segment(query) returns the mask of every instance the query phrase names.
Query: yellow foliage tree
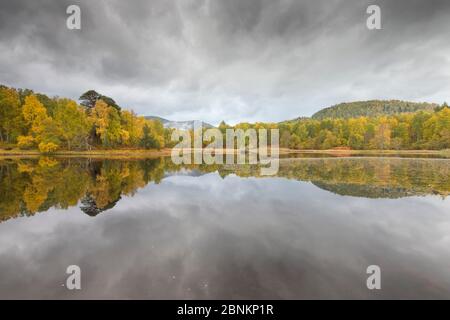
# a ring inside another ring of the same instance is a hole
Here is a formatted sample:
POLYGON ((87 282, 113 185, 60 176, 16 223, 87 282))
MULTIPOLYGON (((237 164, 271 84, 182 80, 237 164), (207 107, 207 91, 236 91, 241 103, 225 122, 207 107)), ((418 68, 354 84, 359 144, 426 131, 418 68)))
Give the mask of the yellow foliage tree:
POLYGON ((119 144, 123 136, 120 121, 120 116, 117 109, 109 106, 102 100, 98 100, 95 105, 91 112, 91 120, 95 128, 95 132, 99 137, 101 141, 103 146, 109 147, 114 146, 119 144))

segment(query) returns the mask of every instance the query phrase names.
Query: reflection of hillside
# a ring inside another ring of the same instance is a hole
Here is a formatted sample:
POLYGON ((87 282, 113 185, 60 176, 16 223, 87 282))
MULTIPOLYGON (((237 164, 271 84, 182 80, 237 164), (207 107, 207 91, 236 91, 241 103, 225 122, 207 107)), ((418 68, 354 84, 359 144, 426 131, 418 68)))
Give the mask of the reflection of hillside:
POLYGON ((450 161, 437 159, 408 159, 386 158, 347 158, 345 159, 322 159, 291 161, 287 164, 280 167, 279 175, 294 179, 314 182, 318 187, 341 195, 348 195, 372 198, 395 198, 418 195, 436 194, 445 197, 450 193, 450 161))
MULTIPOLYGON (((436 194, 446 197, 450 191, 450 160, 438 159, 411 159, 389 158, 318 158, 310 159, 281 160, 277 176, 300 181, 309 181, 321 188, 342 195, 350 195, 373 198, 394 198, 417 195, 436 194)), ((258 167, 245 165, 241 166, 234 165, 222 168, 219 172, 223 176, 233 173, 243 177, 258 176, 260 171, 258 167)))
MULTIPOLYGON (((66 159, 39 158, 41 159, 0 160, 0 220, 5 220, 22 215, 30 215, 47 210, 52 207, 65 209, 79 204, 82 211, 89 215, 94 216, 111 208, 125 195, 132 196, 139 189, 152 182, 157 184, 166 177, 175 174, 199 176, 211 172, 217 172, 223 178, 230 174, 235 174, 242 177, 260 177, 260 170, 259 166, 239 165, 198 165, 176 166, 167 158, 127 161, 113 160, 66 159)), ((361 158, 318 158, 308 159, 281 160, 278 176, 299 181, 310 181, 320 188, 339 194, 373 198, 395 198, 416 195, 438 194, 444 197, 450 193, 450 161, 433 159, 361 158)))
POLYGON ((312 183, 321 189, 326 190, 339 195, 352 196, 358 197, 373 198, 390 198, 392 199, 410 196, 414 195, 414 193, 403 188, 382 187, 378 186, 368 185, 346 184, 341 183, 335 184, 329 184, 321 182, 313 182, 312 183))

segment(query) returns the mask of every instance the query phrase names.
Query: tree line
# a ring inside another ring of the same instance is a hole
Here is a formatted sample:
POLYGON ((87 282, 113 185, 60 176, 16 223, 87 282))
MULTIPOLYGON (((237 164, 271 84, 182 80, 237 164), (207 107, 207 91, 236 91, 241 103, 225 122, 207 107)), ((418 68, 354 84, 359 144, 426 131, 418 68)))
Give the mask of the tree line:
POLYGON ((402 113, 369 117, 364 116, 352 118, 327 118, 323 119, 303 118, 277 123, 241 123, 231 127, 222 121, 219 127, 224 133, 227 128, 241 129, 245 130, 249 128, 260 129, 279 129, 280 147, 294 149, 322 149, 345 148, 359 150, 406 150, 423 149, 438 150, 450 148, 450 107, 445 103, 430 110, 421 110, 416 112, 402 113))
POLYGON ((322 120, 310 119, 304 119, 292 122, 283 123, 279 125, 280 133, 280 146, 295 149, 329 149, 339 147, 345 147, 358 150, 367 149, 443 149, 450 148, 450 109, 445 103, 441 106, 436 108, 432 111, 423 111, 371 117, 361 117, 345 119, 339 119, 327 118, 322 120))
POLYGON ((53 152, 59 150, 90 150, 94 148, 103 148, 107 149, 118 148, 163 148, 170 140, 170 130, 164 128, 159 121, 149 120, 137 115, 132 111, 124 110, 111 98, 100 94, 93 90, 89 90, 80 97, 80 104, 71 99, 55 97, 51 98, 27 89, 15 89, 0 85, 0 143, 8 145, 16 145, 22 149, 38 149, 42 152, 53 152))
MULTIPOLYGON (((27 89, 16 89, 0 85, 0 143, 26 149, 38 148, 41 152, 48 153, 60 150, 90 150, 94 148, 112 149, 117 148, 160 148, 173 146, 176 142, 171 141, 172 130, 164 128, 160 121, 147 119, 137 115, 132 111, 124 110, 111 98, 100 94, 93 90, 88 91, 79 97, 80 104, 70 99, 55 97, 51 98, 27 89)), ((312 118, 303 118, 277 123, 241 123, 231 127, 223 121, 218 128, 223 132, 225 141, 225 131, 229 128, 246 130, 250 128, 263 129, 279 129, 280 147, 294 149, 319 149, 348 148, 360 150, 365 149, 450 149, 450 109, 446 103, 440 105, 403 103, 399 105, 393 102, 384 106, 386 114, 372 116, 312 118), (415 112, 407 112, 419 109, 415 112)), ((361 109, 361 102, 346 104, 340 109, 343 113, 361 109)), ((381 105, 376 101, 374 109, 378 110, 381 105)))

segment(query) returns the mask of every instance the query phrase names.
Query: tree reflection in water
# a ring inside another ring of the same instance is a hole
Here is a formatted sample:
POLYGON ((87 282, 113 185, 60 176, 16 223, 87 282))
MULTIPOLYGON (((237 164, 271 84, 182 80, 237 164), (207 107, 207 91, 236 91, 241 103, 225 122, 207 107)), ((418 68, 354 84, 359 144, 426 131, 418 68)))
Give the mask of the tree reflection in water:
MULTIPOLYGON (((216 172, 223 178, 232 173, 241 177, 259 177, 260 167, 245 165, 192 165, 178 166, 173 164, 169 158, 130 160, 74 158, 58 158, 42 157, 37 159, 0 159, 0 220, 4 221, 19 216, 28 216, 45 211, 52 207, 63 209, 78 205, 83 212, 90 216, 95 216, 114 207, 120 200, 122 196, 132 196, 140 189, 151 183, 159 184, 165 176, 182 171, 196 175, 212 172, 216 172)), ((277 176, 285 178, 311 182, 320 188, 337 194, 370 198, 397 198, 406 196, 435 194, 446 198, 450 191, 450 159, 420 159, 372 158, 316 158, 282 159, 277 176)), ((263 179, 271 179, 264 175, 263 179)))

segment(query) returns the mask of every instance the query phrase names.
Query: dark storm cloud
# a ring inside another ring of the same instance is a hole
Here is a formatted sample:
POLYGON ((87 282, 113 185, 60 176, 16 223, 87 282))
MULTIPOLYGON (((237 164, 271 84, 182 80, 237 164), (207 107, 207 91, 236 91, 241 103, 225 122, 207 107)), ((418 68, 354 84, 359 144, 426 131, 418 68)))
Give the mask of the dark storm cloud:
POLYGON ((297 1, 293 0, 240 0, 130 1, 106 0, 100 1, 2 0, 0 4, 0 81, 9 85, 31 88, 51 94, 77 98, 83 91, 92 88, 113 97, 123 105, 134 109, 141 114, 154 114, 176 119, 195 118, 215 122, 224 119, 233 122, 240 120, 279 120, 310 114, 325 106, 343 101, 378 98, 393 98, 442 102, 450 96, 449 24, 450 2, 443 0, 354 1, 334 0, 297 1), (66 7, 71 4, 79 4, 82 11, 82 31, 71 31, 66 28, 66 7), (366 27, 366 9, 369 4, 378 4, 382 11, 382 31, 369 31, 366 27))

